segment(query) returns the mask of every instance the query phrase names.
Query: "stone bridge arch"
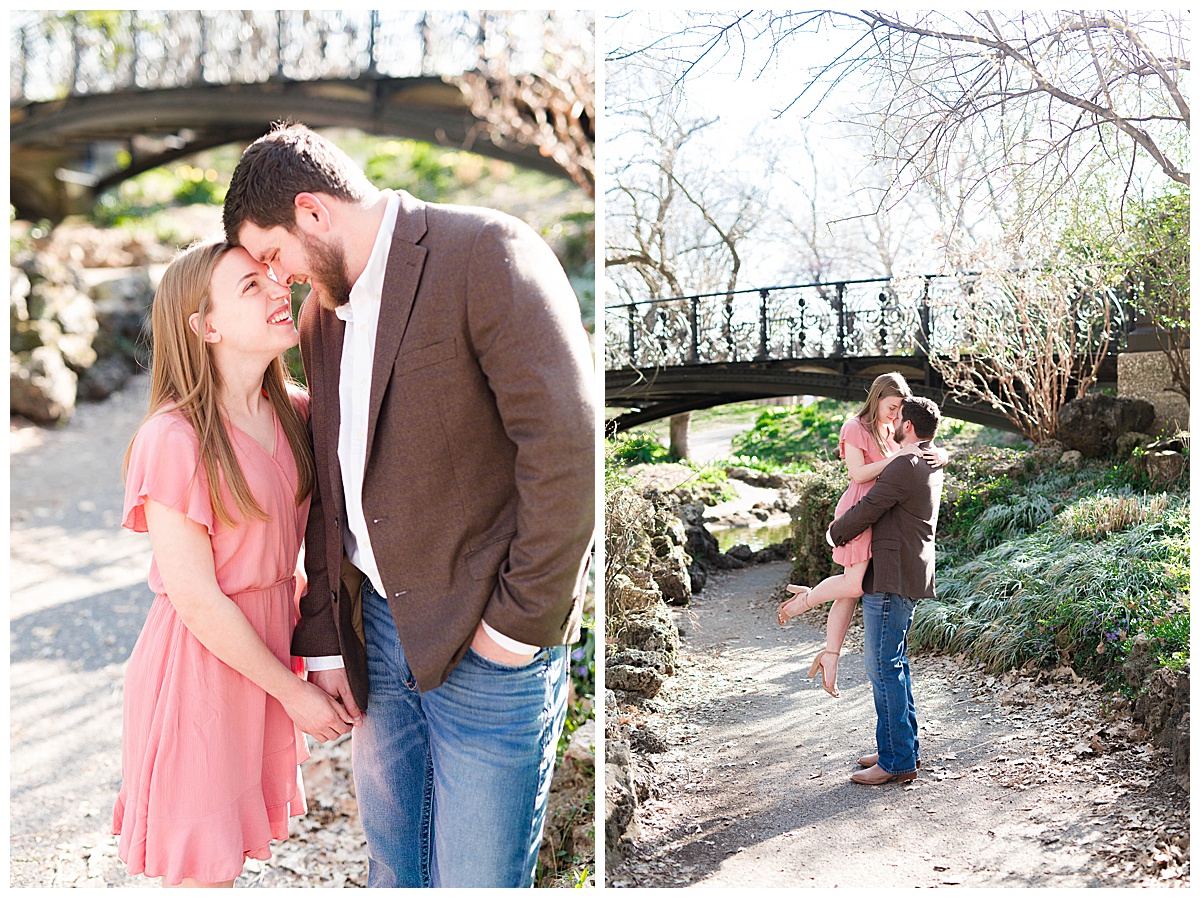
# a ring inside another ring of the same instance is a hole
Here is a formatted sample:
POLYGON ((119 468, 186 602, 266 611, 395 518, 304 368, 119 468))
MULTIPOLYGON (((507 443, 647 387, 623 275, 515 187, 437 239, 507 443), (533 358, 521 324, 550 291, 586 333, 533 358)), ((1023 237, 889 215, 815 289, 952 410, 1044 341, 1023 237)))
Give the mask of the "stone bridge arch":
MULTIPOLYGON (((214 146, 252 141, 279 119, 292 119, 316 128, 343 127, 471 151, 560 177, 570 176, 562 161, 533 140, 498 139, 476 112, 464 86, 486 80, 480 61, 489 53, 503 52, 515 72, 531 70, 549 28, 590 41, 585 17, 554 19, 543 12, 514 10, 532 30, 520 39, 482 12, 377 11, 316 13, 309 11, 96 11, 27 20, 10 32, 10 198, 22 218, 57 220, 72 212, 85 211, 100 193, 139 173, 214 146), (130 163, 118 166, 98 158, 97 147, 122 146, 130 163)), ((538 120, 537 124, 566 130, 588 146, 594 138, 594 109, 582 101, 569 122, 538 120)), ((547 118, 553 113, 528 107, 528 116, 547 118)))

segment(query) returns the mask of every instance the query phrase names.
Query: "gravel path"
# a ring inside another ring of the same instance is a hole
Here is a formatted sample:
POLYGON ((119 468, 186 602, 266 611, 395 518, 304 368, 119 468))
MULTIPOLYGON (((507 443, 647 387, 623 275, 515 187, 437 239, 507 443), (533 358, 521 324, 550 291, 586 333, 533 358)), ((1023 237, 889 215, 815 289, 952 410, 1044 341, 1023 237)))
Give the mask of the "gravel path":
POLYGON ((697 886, 759 887, 812 886, 930 887, 946 885, 1020 887, 1188 885, 1188 800, 1160 759, 1119 716, 1104 716, 1100 691, 1063 670, 1057 676, 993 677, 956 659, 915 657, 912 663, 922 746, 922 775, 911 784, 867 788, 848 781, 857 757, 874 749, 874 710, 862 664, 860 623, 852 628, 838 678, 842 698, 832 699, 804 674, 823 641, 823 620, 813 611, 780 629, 775 621, 776 597, 789 572, 785 563, 714 574, 703 593, 677 615, 684 643, 680 668, 654 700, 619 709, 619 724, 628 734, 652 797, 642 804, 628 857, 606 880, 616 887, 697 886))

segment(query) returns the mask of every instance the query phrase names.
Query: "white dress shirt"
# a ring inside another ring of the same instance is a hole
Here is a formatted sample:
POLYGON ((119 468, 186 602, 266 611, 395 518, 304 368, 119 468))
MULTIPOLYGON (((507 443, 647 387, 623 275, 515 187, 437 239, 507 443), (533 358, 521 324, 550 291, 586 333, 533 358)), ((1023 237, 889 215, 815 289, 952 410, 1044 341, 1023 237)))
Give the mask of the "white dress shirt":
MULTIPOLYGON (((341 413, 338 443, 338 455, 342 476, 346 518, 344 546, 349 561, 368 578, 381 596, 388 595, 373 552, 362 503, 372 372, 383 284, 400 200, 392 190, 383 190, 387 204, 368 262, 351 289, 348 302, 338 307, 334 313, 346 324, 339 374, 339 397, 341 413)), ((484 621, 483 625, 487 633, 502 647, 510 651, 525 654, 535 653, 539 648, 521 643, 495 631, 484 621)), ((345 666, 340 655, 306 659, 308 670, 323 670, 345 666)))

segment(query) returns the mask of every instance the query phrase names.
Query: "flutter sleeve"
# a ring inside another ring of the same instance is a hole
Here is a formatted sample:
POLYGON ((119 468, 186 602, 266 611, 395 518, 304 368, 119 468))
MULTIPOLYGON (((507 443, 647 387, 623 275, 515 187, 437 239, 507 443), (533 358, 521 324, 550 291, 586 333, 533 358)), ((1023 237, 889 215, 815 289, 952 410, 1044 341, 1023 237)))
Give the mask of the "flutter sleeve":
POLYGON ((878 447, 873 445, 873 441, 867 429, 856 415, 846 420, 841 429, 839 439, 839 457, 844 459, 846 455, 845 448, 847 444, 855 446, 864 452, 864 458, 869 457, 872 453, 878 455, 878 447))
POLYGON ((145 503, 148 498, 176 510, 205 527, 211 537, 214 517, 208 491, 207 477, 200 461, 198 441, 190 425, 182 418, 169 414, 160 414, 146 421, 135 436, 126 474, 123 526, 135 532, 146 532, 145 503))
POLYGON ((302 420, 307 423, 310 417, 310 398, 307 391, 298 387, 289 387, 288 393, 293 406, 300 415, 302 420))

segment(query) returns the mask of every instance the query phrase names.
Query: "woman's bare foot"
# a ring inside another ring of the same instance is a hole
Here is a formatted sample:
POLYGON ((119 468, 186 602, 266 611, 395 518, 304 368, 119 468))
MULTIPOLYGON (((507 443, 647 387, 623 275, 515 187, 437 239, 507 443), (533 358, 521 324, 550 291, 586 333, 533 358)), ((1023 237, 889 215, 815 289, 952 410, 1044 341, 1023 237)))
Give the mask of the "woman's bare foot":
POLYGON ((777 614, 778 624, 783 627, 790 619, 810 609, 806 602, 808 595, 811 591, 809 587, 788 584, 786 589, 793 594, 791 598, 780 605, 777 614))

